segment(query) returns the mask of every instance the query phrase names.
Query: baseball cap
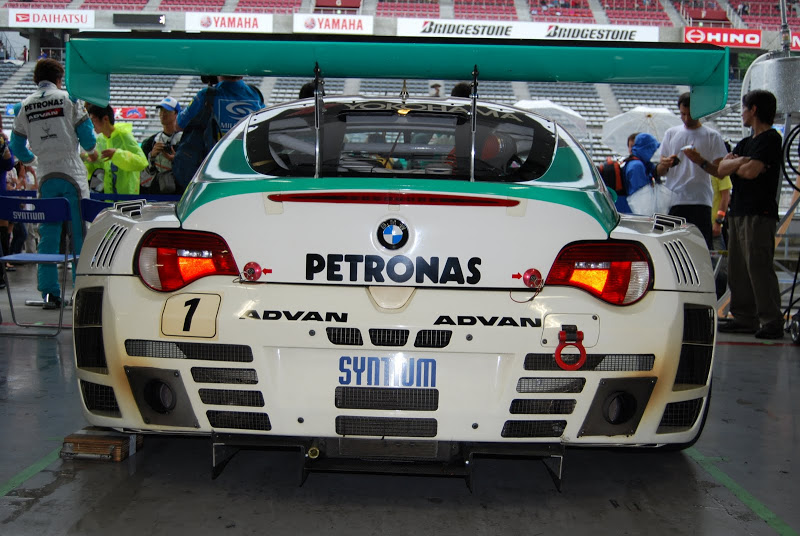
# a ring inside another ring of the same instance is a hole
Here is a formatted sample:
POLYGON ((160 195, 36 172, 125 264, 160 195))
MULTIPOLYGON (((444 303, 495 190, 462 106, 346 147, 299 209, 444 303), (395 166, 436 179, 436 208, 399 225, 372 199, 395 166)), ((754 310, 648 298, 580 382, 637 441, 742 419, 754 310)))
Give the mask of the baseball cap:
POLYGON ((172 111, 179 113, 181 110, 180 104, 178 102, 175 98, 168 96, 155 106, 158 108, 164 108, 165 110, 172 111))

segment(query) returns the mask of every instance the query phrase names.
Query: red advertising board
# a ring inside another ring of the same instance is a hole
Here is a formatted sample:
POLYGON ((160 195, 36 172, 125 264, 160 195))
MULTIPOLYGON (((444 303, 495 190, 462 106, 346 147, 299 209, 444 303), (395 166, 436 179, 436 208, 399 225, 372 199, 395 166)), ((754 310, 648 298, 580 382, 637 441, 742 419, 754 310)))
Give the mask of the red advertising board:
POLYGON ((761 30, 730 28, 690 27, 684 27, 684 43, 703 43, 721 46, 749 48, 761 48, 762 44, 762 34, 761 30))

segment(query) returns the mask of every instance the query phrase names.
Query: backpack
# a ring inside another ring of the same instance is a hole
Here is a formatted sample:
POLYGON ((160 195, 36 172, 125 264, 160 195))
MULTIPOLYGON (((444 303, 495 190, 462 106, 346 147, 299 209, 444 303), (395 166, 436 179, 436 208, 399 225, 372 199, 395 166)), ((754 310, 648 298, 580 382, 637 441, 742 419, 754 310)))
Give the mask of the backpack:
POLYGON ((609 156, 604 164, 599 165, 598 168, 604 182, 608 188, 615 191, 618 195, 623 196, 627 195, 627 191, 624 179, 624 165, 631 160, 640 160, 634 156, 630 156, 621 162, 609 156))
POLYGON ((175 180, 184 189, 189 183, 207 155, 216 143, 220 136, 219 128, 213 116, 213 104, 217 88, 209 87, 206 93, 203 110, 194 118, 190 122, 184 130, 181 140, 175 150, 175 155, 172 165, 172 173, 175 180))

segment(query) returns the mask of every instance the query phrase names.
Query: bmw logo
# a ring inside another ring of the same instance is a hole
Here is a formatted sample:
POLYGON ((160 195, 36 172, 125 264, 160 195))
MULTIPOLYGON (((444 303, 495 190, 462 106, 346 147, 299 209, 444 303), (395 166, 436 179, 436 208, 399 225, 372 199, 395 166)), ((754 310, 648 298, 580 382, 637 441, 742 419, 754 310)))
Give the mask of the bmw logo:
POLYGON ((401 248, 408 242, 409 236, 409 231, 407 226, 400 220, 393 218, 381 223, 377 231, 377 238, 380 244, 387 249, 394 250, 401 248))

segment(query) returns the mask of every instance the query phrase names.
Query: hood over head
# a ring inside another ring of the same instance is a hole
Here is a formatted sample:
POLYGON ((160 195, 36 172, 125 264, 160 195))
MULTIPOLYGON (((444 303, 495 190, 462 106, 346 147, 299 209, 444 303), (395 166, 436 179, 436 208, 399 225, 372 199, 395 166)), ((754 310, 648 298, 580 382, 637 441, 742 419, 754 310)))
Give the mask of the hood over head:
POLYGON ((632 150, 632 154, 641 160, 648 162, 652 159, 653 155, 659 147, 661 145, 654 136, 648 133, 641 133, 636 136, 632 150))

